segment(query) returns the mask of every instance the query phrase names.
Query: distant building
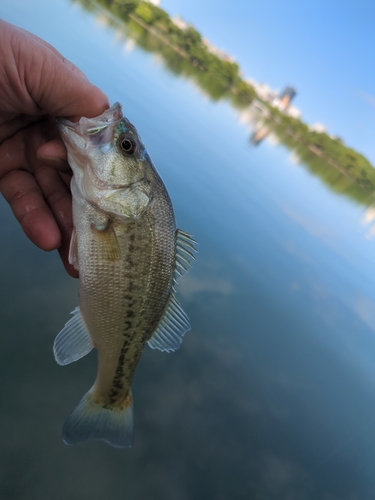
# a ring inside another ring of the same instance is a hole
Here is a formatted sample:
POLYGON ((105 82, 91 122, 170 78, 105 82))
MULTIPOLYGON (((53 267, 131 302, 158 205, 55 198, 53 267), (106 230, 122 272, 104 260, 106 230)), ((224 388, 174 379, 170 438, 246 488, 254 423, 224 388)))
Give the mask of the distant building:
POLYGON ((269 134, 270 132, 270 128, 266 126, 261 126, 261 127, 254 131, 251 135, 249 139, 250 143, 255 146, 259 145, 269 134))
POLYGON ((273 100, 272 105, 276 107, 281 111, 287 111, 293 98, 294 98, 297 92, 294 88, 288 86, 273 100))
POLYGON ((279 96, 279 104, 280 108, 286 110, 295 96, 297 92, 296 91, 293 87, 287 86, 281 93, 279 96))

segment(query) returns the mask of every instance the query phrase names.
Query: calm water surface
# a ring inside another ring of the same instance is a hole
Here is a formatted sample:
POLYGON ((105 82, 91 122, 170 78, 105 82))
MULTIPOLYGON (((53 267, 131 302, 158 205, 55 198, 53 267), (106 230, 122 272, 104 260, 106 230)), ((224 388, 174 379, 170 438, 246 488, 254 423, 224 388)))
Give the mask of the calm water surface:
POLYGON ((193 324, 179 351, 170 355, 146 348, 134 378, 136 433, 132 450, 115 450, 101 442, 89 442, 73 448, 63 445, 60 431, 65 418, 93 382, 96 370, 96 353, 66 367, 56 365, 52 352, 53 339, 77 304, 77 282, 65 275, 56 253, 48 254, 35 249, 22 233, 5 202, 1 200, 0 310, 2 333, 0 340, 0 499, 80 499, 175 500, 208 499, 364 500, 375 498, 375 240, 371 238, 372 209, 334 192, 299 163, 298 157, 269 137, 256 148, 249 145, 250 127, 226 101, 212 102, 193 81, 172 74, 161 57, 141 50, 121 27, 110 27, 104 13, 90 12, 66 0, 1 0, 0 16, 46 39, 85 72, 113 101, 122 101, 126 116, 137 126, 172 196, 179 227, 194 234, 199 243, 199 258, 191 272, 180 282, 178 295, 193 324))

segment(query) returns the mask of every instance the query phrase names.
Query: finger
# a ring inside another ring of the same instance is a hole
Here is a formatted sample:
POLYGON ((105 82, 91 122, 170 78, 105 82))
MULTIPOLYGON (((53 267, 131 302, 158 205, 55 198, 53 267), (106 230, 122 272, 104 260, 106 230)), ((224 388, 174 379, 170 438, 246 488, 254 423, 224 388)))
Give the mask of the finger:
POLYGON ((38 60, 41 67, 48 67, 48 71, 43 72, 43 78, 35 79, 35 70, 30 60, 25 61, 26 68, 25 73, 26 84, 31 96, 36 104, 47 113, 54 116, 61 116, 68 117, 74 121, 78 120, 81 116, 92 117, 102 114, 109 106, 109 102, 107 96, 98 88, 89 82, 75 66, 69 61, 64 58, 61 54, 53 52, 43 45, 39 46, 37 62, 38 60))
POLYGON ((65 147, 61 139, 56 139, 46 143, 40 147, 37 151, 37 157, 40 159, 56 160, 60 160, 67 161, 67 152, 65 147))
POLYGON ((3 70, 0 76, 3 94, 2 110, 6 113, 12 113, 14 117, 23 113, 36 116, 47 114, 55 116, 76 117, 84 116, 89 117, 97 116, 109 107, 108 99, 103 92, 89 82, 80 70, 67 60, 55 49, 34 35, 0 20, 0 54, 4 61, 3 70), (2 82, 2 74, 6 74, 2 82))
POLYGON ((62 180, 57 170, 47 165, 43 165, 36 170, 35 175, 36 180, 42 192, 48 206, 54 215, 58 225, 63 232, 71 229, 73 225, 72 218, 72 200, 70 190, 62 180))
POLYGON ((29 170, 26 158, 26 150, 27 148, 23 138, 22 131, 20 131, 14 136, 10 138, 3 142, 0 146, 0 177, 4 176, 13 170, 21 169, 25 170, 29 170))
POLYGON ((73 266, 69 264, 68 260, 70 241, 73 229, 72 206, 71 192, 59 173, 54 167, 44 166, 37 169, 36 176, 37 181, 43 193, 45 199, 59 227, 61 235, 61 243, 59 249, 60 256, 67 271, 71 276, 77 277, 78 275, 73 266))
POLYGON ((32 242, 40 248, 47 251, 56 249, 61 244, 61 233, 53 215, 50 210, 45 201, 41 190, 34 178, 29 172, 22 170, 13 170, 0 179, 0 190, 4 197, 10 205, 15 216, 21 225, 25 233, 32 242))
POLYGON ((15 118, 13 118, 0 124, 0 144, 6 139, 10 137, 19 130, 24 128, 33 123, 40 120, 42 118, 39 116, 30 116, 22 115, 15 118))
POLYGON ((66 153, 65 149, 60 140, 53 139, 54 133, 58 134, 57 130, 51 129, 48 118, 19 131, 12 137, 4 141, 0 146, 0 178, 13 170, 25 170, 31 173, 35 171, 41 166, 46 164, 60 171, 71 175, 71 170, 65 158, 66 153), (56 152, 52 145, 52 152, 64 158, 51 157, 41 160, 37 158, 36 151, 42 150, 44 143, 48 144, 51 143, 56 145, 56 152))
POLYGON ((40 38, 34 34, 23 29, 19 28, 24 34, 32 39, 37 43, 43 46, 52 52, 58 57, 63 58, 65 63, 73 70, 71 71, 75 71, 78 76, 84 80, 88 81, 88 80, 85 74, 76 66, 68 60, 63 57, 54 47, 44 40, 40 38))

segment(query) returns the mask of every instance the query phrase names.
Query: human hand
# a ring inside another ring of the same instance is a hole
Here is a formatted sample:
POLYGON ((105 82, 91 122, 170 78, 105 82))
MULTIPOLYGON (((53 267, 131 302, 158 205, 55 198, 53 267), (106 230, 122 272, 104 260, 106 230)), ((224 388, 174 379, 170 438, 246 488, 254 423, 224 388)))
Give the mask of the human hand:
POLYGON ((70 181, 72 173, 66 159, 66 150, 60 138, 55 122, 55 116, 64 116, 75 122, 82 116, 91 117, 100 115, 109 105, 107 97, 96 87, 91 84, 82 72, 47 43, 34 35, 0 20, 0 191, 11 206, 13 212, 29 239, 40 248, 47 251, 58 249, 67 272, 72 276, 78 277, 78 273, 68 262, 69 247, 73 224, 71 204, 70 181))

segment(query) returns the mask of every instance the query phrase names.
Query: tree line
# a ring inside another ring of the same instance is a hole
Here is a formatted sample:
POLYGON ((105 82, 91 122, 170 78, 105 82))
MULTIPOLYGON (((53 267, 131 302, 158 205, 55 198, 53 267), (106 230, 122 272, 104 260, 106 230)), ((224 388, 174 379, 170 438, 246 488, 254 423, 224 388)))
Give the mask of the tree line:
MULTIPOLYGON (((180 27, 173 21, 165 10, 145 0, 95 0, 100 4, 110 10, 112 14, 128 23, 137 22, 150 30, 154 34, 159 35, 160 39, 188 63, 181 62, 180 66, 184 68, 184 73, 194 78, 205 91, 214 99, 228 98, 236 107, 244 108, 250 105, 256 97, 261 100, 252 85, 242 79, 240 67, 237 63, 216 54, 205 44, 201 34, 190 24, 180 27)), ((344 145, 339 139, 333 138, 326 133, 320 133, 309 129, 308 125, 301 120, 290 116, 265 102, 268 109, 270 118, 274 123, 281 139, 287 144, 291 143, 295 145, 299 143, 304 147, 309 148, 309 155, 314 154, 329 167, 338 169, 344 176, 360 185, 367 193, 375 191, 375 170, 367 159, 357 151, 344 145)), ((171 66, 178 66, 170 50, 160 48, 167 61, 171 61, 171 66)))
POLYGON ((217 86, 223 96, 229 91, 236 96, 238 102, 249 105, 257 95, 252 85, 244 81, 240 76, 240 69, 237 63, 220 57, 210 51, 199 32, 190 24, 183 28, 178 27, 165 10, 146 1, 140 0, 96 0, 101 4, 109 8, 111 12, 126 21, 130 19, 138 19, 165 37, 170 45, 179 48, 194 67, 215 77, 217 86))

